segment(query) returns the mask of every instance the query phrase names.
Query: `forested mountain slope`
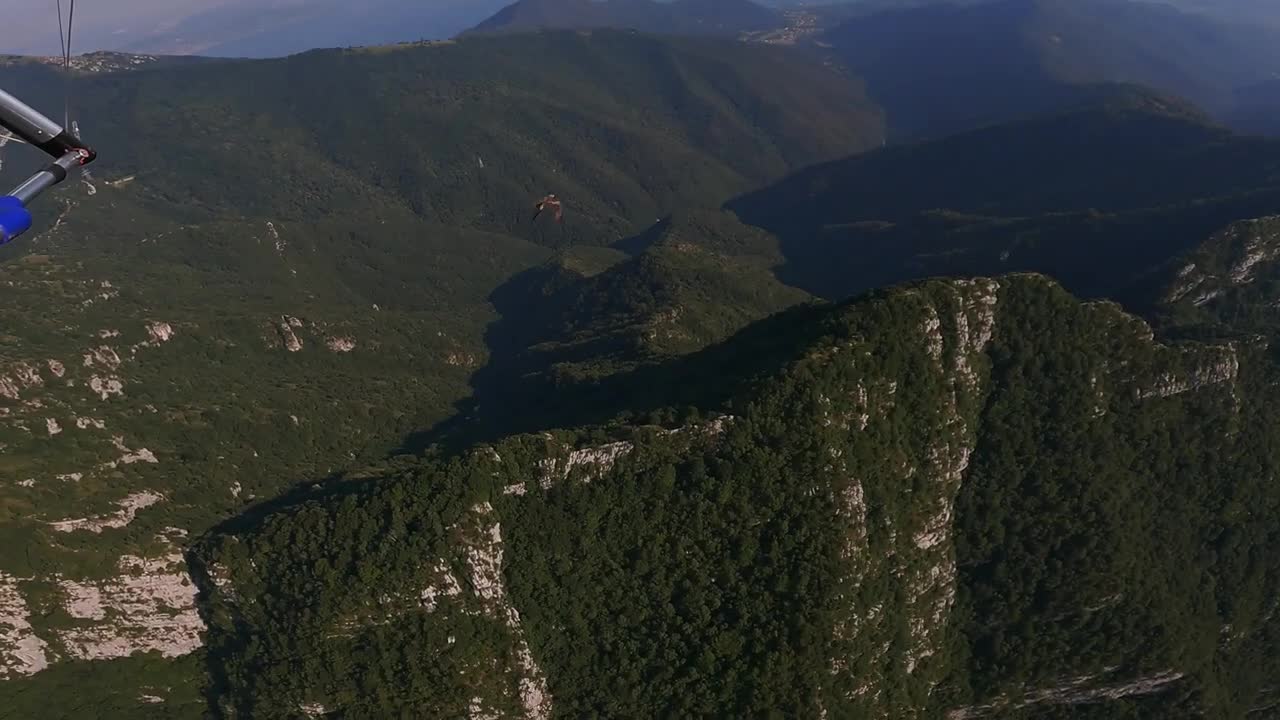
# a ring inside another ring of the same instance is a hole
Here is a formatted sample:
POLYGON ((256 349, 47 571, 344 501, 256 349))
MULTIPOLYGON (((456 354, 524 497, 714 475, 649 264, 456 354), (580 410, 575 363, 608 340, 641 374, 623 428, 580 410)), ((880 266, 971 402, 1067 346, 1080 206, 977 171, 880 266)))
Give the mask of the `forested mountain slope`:
MULTIPOLYGON (((727 401, 667 427, 628 423, 513 437, 455 459, 387 467, 325 502, 310 502, 208 539, 200 552, 212 603, 212 664, 229 691, 221 705, 231 717, 418 712, 523 717, 714 715, 949 717, 1040 716, 1092 702, 1091 717, 1232 717, 1265 703, 1278 670, 1276 524, 1275 367, 1263 343, 1161 346, 1146 325, 1110 304, 1081 304, 1041 276, 1009 276, 993 280, 937 282, 905 287, 793 318, 807 326, 777 364, 727 401)), ((759 352, 748 333, 735 354, 759 352)))
POLYGON ((660 407, 659 392, 642 399, 617 386, 619 377, 716 344, 757 320, 812 299, 807 293, 777 281, 772 269, 783 261, 775 239, 758 229, 743 225, 729 213, 705 210, 678 213, 624 246, 636 254, 628 256, 618 249, 576 248, 513 278, 492 294, 495 308, 503 317, 485 333, 493 361, 473 377, 474 394, 458 418, 465 437, 492 437, 547 424, 550 418, 581 417, 588 407, 604 413, 628 406, 637 414, 660 407))
MULTIPOLYGON (((86 73, 75 80, 75 113, 103 155, 88 179, 76 177, 38 204, 41 226, 0 253, 0 320, 0 582, 0 705, 53 718, 83 716, 81 703, 114 717, 200 717, 202 624, 181 552, 211 526, 310 483, 388 456, 412 433, 449 419, 493 354, 486 329, 500 317, 492 293, 554 257, 550 246, 603 245, 640 234, 659 216, 723 199, 814 160, 836 157, 879 142, 878 114, 841 78, 780 49, 614 35, 567 33, 353 52, 319 52, 274 61, 143 65, 122 73, 86 73), (534 201, 552 191, 565 201, 565 223, 530 222, 534 201), (786 84, 767 81, 773 71, 793 78, 786 84), (339 89, 350 104, 332 102, 339 89)), ((0 84, 48 111, 61 106, 60 83, 45 65, 16 64, 0 68, 0 84)), ((28 148, 10 144, 0 180, 7 183, 41 160, 28 148)), ((761 312, 732 310, 734 324, 761 312)))
MULTIPOLYGON (((212 63, 82 78, 74 87, 76 115, 103 155, 94 172, 105 179, 134 178, 130 194, 148 204, 148 215, 175 215, 185 221, 250 217, 283 221, 344 219, 404 207, 428 221, 512 233, 546 244, 610 242, 637 232, 671 209, 699 203, 710 206, 798 167, 875 146, 883 136, 880 112, 844 77, 786 49, 712 40, 664 39, 602 30, 588 36, 567 32, 497 38, 477 37, 450 44, 307 53, 280 60, 212 63), (563 199, 570 214, 563 229, 528 224, 534 201, 553 191, 563 199), (288 167, 290 181, 282 183, 272 167, 288 167)), ((49 69, 0 69, 0 79, 10 91, 45 109, 62 107, 62 83, 50 81, 49 69)))

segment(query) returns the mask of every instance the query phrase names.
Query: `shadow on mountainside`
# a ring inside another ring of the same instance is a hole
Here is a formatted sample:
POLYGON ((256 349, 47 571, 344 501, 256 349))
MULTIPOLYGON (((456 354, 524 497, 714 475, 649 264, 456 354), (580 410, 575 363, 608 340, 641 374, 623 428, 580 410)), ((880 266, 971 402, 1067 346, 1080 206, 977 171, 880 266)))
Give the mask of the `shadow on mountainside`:
POLYGON ((473 394, 458 404, 456 416, 438 426, 407 437, 399 452, 418 455, 434 447, 449 455, 477 442, 489 442, 508 435, 557 428, 569 428, 635 418, 651 422, 673 422, 678 414, 693 408, 705 410, 719 407, 762 374, 774 371, 823 334, 820 320, 832 310, 824 302, 798 306, 746 327, 726 341, 683 357, 655 360, 640 359, 588 375, 563 371, 559 364, 583 361, 619 349, 608 342, 547 349, 538 347, 556 332, 559 307, 548 295, 557 282, 554 268, 540 267, 519 274, 489 297, 501 316, 484 334, 491 361, 472 377, 473 394), (531 298, 547 305, 530 309, 531 298))

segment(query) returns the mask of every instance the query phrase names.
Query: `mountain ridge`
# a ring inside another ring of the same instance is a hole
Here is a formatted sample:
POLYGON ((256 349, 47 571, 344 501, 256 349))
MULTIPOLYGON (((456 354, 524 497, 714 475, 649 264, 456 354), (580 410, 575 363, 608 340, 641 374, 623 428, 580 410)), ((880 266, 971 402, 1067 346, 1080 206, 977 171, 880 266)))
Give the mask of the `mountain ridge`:
MULTIPOLYGON (((366 207, 401 206, 436 221, 515 233, 550 243, 583 242, 589 237, 619 239, 648 226, 653 218, 684 204, 718 204, 725 195, 804 164, 872 146, 882 134, 877 110, 844 78, 786 50, 731 42, 664 39, 603 30, 592 39, 569 32, 503 37, 475 37, 451 44, 352 51, 319 51, 281 60, 216 62, 170 71, 158 68, 117 78, 85 78, 76 110, 107 158, 97 171, 138 178, 130 190, 159 194, 188 214, 272 215, 275 221, 366 207), (289 155, 304 183, 275 184, 254 170, 257 160, 227 148, 236 145, 289 155), (407 146, 392 132, 367 132, 364 115, 392 101, 403 118, 413 116, 418 140, 407 146), (533 202, 552 190, 566 199, 569 221, 558 230, 527 223, 533 202), (325 105, 330 82, 347 86, 348 103, 335 110, 325 105), (185 147, 181 162, 156 148, 185 147), (207 182, 180 163, 202 164, 207 182), (218 178, 241 177, 233 194, 218 178), (800 74, 805 79, 785 84, 768 79, 800 74), (145 97, 122 112, 120 101, 145 97), (273 140, 254 136, 256 122, 273 140), (627 83, 607 83, 604 76, 629 78, 627 83)), ((61 98, 42 70, 24 74, 19 66, 0 76, 37 107, 61 106, 61 98)))
POLYGON ((462 35, 522 32, 550 29, 598 29, 609 28, 668 34, 723 35, 734 37, 750 32, 758 32, 775 29, 783 23, 783 17, 775 11, 748 0, 674 0, 667 2, 652 0, 518 0, 467 31, 462 35))
POLYGON ((1148 290, 1137 285, 1143 276, 1233 221, 1280 211, 1280 147, 1275 140, 1238 135, 1159 95, 1123 89, 1076 108, 960 133, 943 139, 894 146, 807 168, 772 186, 736 198, 725 205, 744 221, 777 235, 787 260, 778 277, 817 295, 836 299, 880 285, 937 274, 961 272, 983 275, 1019 270, 1046 272, 1066 282, 1072 291, 1088 297, 1110 296, 1141 304, 1148 290), (1092 260, 1108 256, 1104 266, 1092 260))

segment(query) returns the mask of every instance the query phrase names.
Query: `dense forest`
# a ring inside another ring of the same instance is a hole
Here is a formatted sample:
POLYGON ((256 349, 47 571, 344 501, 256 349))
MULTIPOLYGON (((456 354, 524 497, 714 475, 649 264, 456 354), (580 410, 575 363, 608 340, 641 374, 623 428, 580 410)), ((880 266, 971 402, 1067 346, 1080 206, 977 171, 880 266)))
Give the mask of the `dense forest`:
MULTIPOLYGON (((1077 691, 1148 681, 1164 716, 1194 710, 1237 719, 1262 699, 1277 671, 1274 617, 1280 577, 1268 549, 1277 539, 1275 472, 1274 368, 1260 344, 1161 346, 1144 323, 1107 304, 1082 304, 1042 277, 1013 276, 994 281, 934 283, 903 288, 824 310, 810 320, 821 336, 791 347, 791 359, 716 410, 672 418, 669 426, 630 422, 510 438, 452 459, 398 465, 241 529, 211 536, 200 551, 213 605, 210 660, 230 691, 224 708, 235 717, 284 717, 307 705, 357 717, 480 707, 499 714, 521 708, 528 717, 776 716, 937 717, 942 710, 1016 703, 1024 691, 1050 689, 1089 675, 1077 691)), ((1104 717, 1122 717, 1138 705, 1125 703, 1104 717)))
MULTIPOLYGON (((499 344, 489 327, 504 318, 508 327, 531 323, 527 302, 503 303, 501 292, 519 276, 555 261, 554 247, 595 246, 641 235, 656 215, 707 205, 805 162, 867 147, 879 131, 875 111, 836 75, 776 49, 616 35, 604 37, 477 39, 455 45, 321 52, 270 62, 149 63, 133 71, 78 77, 77 109, 104 157, 84 182, 77 179, 48 201, 31 242, 4 247, 5 333, 0 339, 0 378, 23 385, 1 424, 11 478, 0 513, 12 538, 38 538, 29 552, 0 556, 0 568, 22 578, 73 565, 80 572, 110 573, 98 560, 172 525, 198 533, 247 503, 391 452, 414 430, 429 429, 453 415, 499 344), (128 532, 95 539, 92 559, 41 532, 41 523, 109 511, 131 492, 163 492, 168 498, 128 532), (566 223, 530 222, 533 200, 557 190, 567 203, 566 223), (350 85, 349 123, 327 110, 330 83, 350 85), (421 156, 394 170, 382 160, 407 135, 421 156), (115 464, 117 439, 131 450, 144 446, 160 462, 115 464), (761 81, 800 68, 805 80, 785 85, 761 81), (601 81, 611 65, 636 82, 614 86, 601 81), (514 97, 526 98, 527 116, 503 110, 514 97), (39 368, 39 386, 17 378, 27 367, 39 368), (156 323, 169 328, 162 347, 148 333, 156 323), (120 392, 89 393, 94 377, 103 388, 119 382, 120 392), (370 134, 367 117, 382 117, 387 127, 370 134), (280 162, 291 169, 289 183, 274 176, 280 162)), ((682 278, 670 251, 658 249, 611 275, 625 305, 629 290, 672 271, 672 289, 742 287, 767 278, 769 260, 720 269, 714 256, 682 278), (703 287, 701 278, 720 272, 728 278, 716 287, 703 287)), ((708 294, 681 347, 712 341, 805 295, 778 284, 750 308, 720 305, 708 294)), ((5 85, 44 108, 60 85, 44 65, 21 64, 0 68, 5 85)), ((10 145, 2 178, 13 178, 38 158, 10 145)), ((617 319, 629 328, 679 301, 666 298, 617 319)), ((712 232, 692 225, 686 233, 694 244, 712 232)), ((600 247, 600 261, 627 254, 600 247)), ((591 247, 580 247, 566 256, 591 258, 591 247)))

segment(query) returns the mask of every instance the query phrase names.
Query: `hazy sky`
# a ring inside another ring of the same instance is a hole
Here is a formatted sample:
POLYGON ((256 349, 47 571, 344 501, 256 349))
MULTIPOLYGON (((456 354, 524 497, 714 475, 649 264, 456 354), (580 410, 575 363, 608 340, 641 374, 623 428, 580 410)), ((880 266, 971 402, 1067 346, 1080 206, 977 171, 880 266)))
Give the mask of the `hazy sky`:
MULTIPOLYGON (((199 11, 233 3, 251 3, 255 0, 78 0, 76 7, 76 33, 81 50, 92 50, 111 44, 113 38, 134 37, 161 31, 199 11)), ((59 52, 57 0, 0 0, 0 16, 4 21, 0 34, 0 52, 59 52)), ((67 0, 63 0, 63 13, 67 11, 67 0)))
MULTIPOLYGON (((149 52, 199 52, 217 49, 228 43, 247 42, 249 38, 279 37, 286 45, 311 39, 322 45, 341 42, 351 35, 353 45, 365 40, 371 25, 394 26, 398 20, 410 40, 418 33, 453 30, 449 20, 461 17, 478 21, 501 5, 493 0, 77 0, 74 49, 81 52, 103 49, 149 52)), ((59 46, 56 0, 0 0, 0 52, 57 54, 59 46)), ((65 14, 68 0, 62 0, 65 14)))

